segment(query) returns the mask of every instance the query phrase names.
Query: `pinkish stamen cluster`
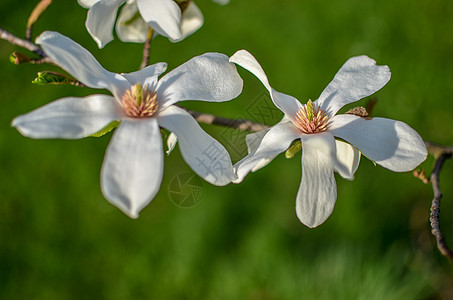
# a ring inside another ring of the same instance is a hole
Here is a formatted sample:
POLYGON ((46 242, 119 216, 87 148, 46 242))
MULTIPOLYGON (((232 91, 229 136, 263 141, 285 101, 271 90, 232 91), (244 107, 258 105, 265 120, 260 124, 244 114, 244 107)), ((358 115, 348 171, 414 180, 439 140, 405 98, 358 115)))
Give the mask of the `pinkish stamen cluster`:
POLYGON ((316 107, 316 109, 312 103, 310 99, 307 104, 303 105, 296 114, 295 118, 297 127, 303 131, 304 133, 309 134, 317 133, 326 131, 328 126, 328 117, 326 112, 316 107))
POLYGON ((140 84, 136 84, 129 90, 124 94, 121 101, 126 112, 130 117, 139 118, 143 118, 152 116, 158 109, 157 95, 155 92, 142 87, 140 84))

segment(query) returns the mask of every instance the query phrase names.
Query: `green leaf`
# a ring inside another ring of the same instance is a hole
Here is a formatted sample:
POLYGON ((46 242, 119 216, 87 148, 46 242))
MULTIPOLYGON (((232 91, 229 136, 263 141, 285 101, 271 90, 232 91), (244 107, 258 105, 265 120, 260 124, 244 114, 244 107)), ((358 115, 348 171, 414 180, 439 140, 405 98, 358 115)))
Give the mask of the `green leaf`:
POLYGON ((108 133, 114 129, 119 126, 120 122, 121 121, 113 121, 105 127, 96 133, 89 136, 92 137, 100 137, 108 133))
POLYGON ((13 52, 10 56, 9 58, 11 63, 18 65, 24 63, 30 62, 30 58, 24 54, 20 52, 13 52))
POLYGON ((37 77, 31 82, 38 85, 57 84, 74 84, 74 80, 72 80, 66 76, 53 72, 47 71, 43 71, 45 72, 38 72, 37 77))

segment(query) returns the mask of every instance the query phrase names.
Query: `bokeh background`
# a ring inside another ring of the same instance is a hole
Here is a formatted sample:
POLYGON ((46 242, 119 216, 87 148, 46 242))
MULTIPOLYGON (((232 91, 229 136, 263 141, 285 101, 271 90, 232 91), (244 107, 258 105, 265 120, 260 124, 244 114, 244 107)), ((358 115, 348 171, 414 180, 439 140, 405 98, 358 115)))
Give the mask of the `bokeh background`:
MULTIPOLYGON (((363 158, 354 181, 346 181, 337 176, 338 196, 333 215, 319 228, 309 229, 299 223, 294 210, 295 198, 301 177, 300 154, 289 161, 281 155, 265 168, 247 177, 242 184, 219 187, 198 183, 203 192, 197 204, 188 208, 175 205, 170 196, 172 180, 183 174, 193 174, 176 149, 165 161, 164 179, 159 194, 142 212, 137 220, 130 219, 106 201, 100 192, 99 175, 104 153, 111 136, 73 141, 63 140, 33 140, 21 136, 10 124, 12 118, 64 96, 83 96, 104 91, 68 86, 39 86, 31 84, 38 71, 59 69, 48 65, 14 65, 9 62, 10 52, 23 50, 2 40, 0 46, 0 299, 196 299, 453 299, 452 265, 437 251, 428 222, 432 189, 408 173, 393 173, 363 158)), ((372 114, 406 122, 428 140, 453 145, 453 3, 449 0, 372 0, 308 1, 234 0, 225 7, 208 0, 197 0, 205 18, 205 24, 197 33, 176 45, 159 36, 152 43, 151 62, 167 61, 171 70, 196 55, 211 51, 230 54, 245 48, 255 55, 266 71, 273 87, 304 102, 316 99, 348 57, 365 54, 390 67, 393 79, 376 95, 378 102, 372 114)), ((87 11, 73 1, 55 1, 34 28, 35 36, 45 30, 57 30, 82 44, 109 70, 116 72, 136 71, 141 61, 142 45, 114 41, 99 51, 84 26, 87 11)), ((234 101, 220 104, 192 103, 182 104, 189 108, 233 118, 246 118, 273 125, 282 115, 268 109, 272 105, 262 84, 253 76, 241 69, 245 84, 243 94, 234 101)), ((0 26, 23 37, 27 17, 38 1, 1 0, 0 5, 0 26)), ((453 248, 453 163, 448 161, 441 175, 441 187, 444 193, 441 209, 441 228, 453 248)), ((202 125, 229 149, 235 162, 245 153, 244 136, 233 130, 202 125)), ((429 174, 433 160, 431 156, 422 166, 429 174)), ((357 104, 366 105, 366 99, 357 104)))

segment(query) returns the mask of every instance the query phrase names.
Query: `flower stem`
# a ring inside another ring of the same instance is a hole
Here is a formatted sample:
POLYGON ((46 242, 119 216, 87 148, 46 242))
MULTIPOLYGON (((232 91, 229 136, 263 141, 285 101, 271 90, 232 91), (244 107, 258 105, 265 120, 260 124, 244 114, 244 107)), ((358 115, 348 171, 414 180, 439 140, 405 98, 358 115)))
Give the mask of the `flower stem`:
POLYGON ((140 69, 144 69, 149 64, 150 52, 152 39, 153 33, 153 29, 150 27, 148 31, 148 35, 147 39, 144 44, 143 54, 143 58, 140 67, 140 69))
POLYGON ((26 39, 31 41, 32 37, 33 26, 47 9, 50 5, 52 2, 52 0, 41 0, 36 6, 30 15, 27 22, 26 35, 26 39))

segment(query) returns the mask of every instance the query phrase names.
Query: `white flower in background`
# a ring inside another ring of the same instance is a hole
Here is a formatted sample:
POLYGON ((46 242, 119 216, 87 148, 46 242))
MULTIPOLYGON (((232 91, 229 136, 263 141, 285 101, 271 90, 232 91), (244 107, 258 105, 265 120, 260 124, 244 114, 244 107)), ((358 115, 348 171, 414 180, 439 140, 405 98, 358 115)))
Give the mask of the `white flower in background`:
MULTIPOLYGON (((86 28, 101 49, 108 43, 113 40, 113 28, 116 20, 116 31, 119 38, 125 42, 134 42, 141 43, 145 42, 148 37, 149 26, 158 34, 168 37, 171 41, 176 42, 181 40, 195 32, 202 26, 204 21, 203 16, 200 10, 192 0, 184 0, 176 2, 172 0, 78 0, 78 3, 82 6, 89 9, 86 22, 86 28), (116 18, 119 7, 125 3, 123 7, 117 21, 116 18)), ((220 4, 226 4, 230 1, 220 0, 216 0, 220 4)))
POLYGON ((382 118, 365 119, 351 114, 335 115, 344 105, 357 101, 374 93, 380 89, 389 81, 391 74, 388 66, 377 66, 374 60, 365 56, 353 57, 344 64, 316 101, 303 105, 295 98, 278 92, 272 89, 262 68, 255 58, 245 50, 240 50, 231 57, 230 61, 240 65, 254 74, 268 90, 274 103, 285 115, 283 120, 268 130, 250 135, 248 141, 250 154, 235 165, 238 178, 234 183, 240 183, 250 171, 255 171, 264 166, 280 153, 286 150, 294 140, 299 139, 302 144, 302 179, 296 199, 296 213, 301 222, 309 227, 315 227, 323 223, 331 214, 335 204, 337 195, 334 171, 338 172, 343 178, 351 179, 358 166, 360 155, 357 149, 371 160, 390 170, 398 172, 410 171, 426 159, 427 151, 423 141, 416 131, 403 122, 382 118), (337 137, 349 143, 336 140, 337 137))
POLYGON ((231 1, 227 0, 212 0, 215 2, 221 5, 225 5, 229 3, 231 1))
POLYGON ((235 178, 230 157, 224 147, 205 132, 188 112, 174 105, 177 101, 196 100, 215 102, 226 101, 235 98, 242 91, 242 80, 237 73, 236 66, 228 61, 228 56, 218 53, 209 53, 193 58, 167 74, 158 81, 158 76, 166 70, 166 63, 158 63, 137 72, 126 74, 115 74, 104 69, 88 51, 70 39, 55 32, 45 32, 35 40, 50 58, 69 73, 90 88, 108 89, 113 95, 93 95, 82 98, 69 97, 57 100, 27 114, 15 118, 12 123, 24 136, 35 138, 54 138, 77 139, 95 134, 115 120, 121 121, 107 149, 101 172, 101 188, 105 197, 132 218, 138 217, 138 213, 152 200, 159 190, 163 174, 163 147, 160 126, 172 132, 177 136, 181 153, 184 159, 198 175, 214 185, 226 185, 235 178))

